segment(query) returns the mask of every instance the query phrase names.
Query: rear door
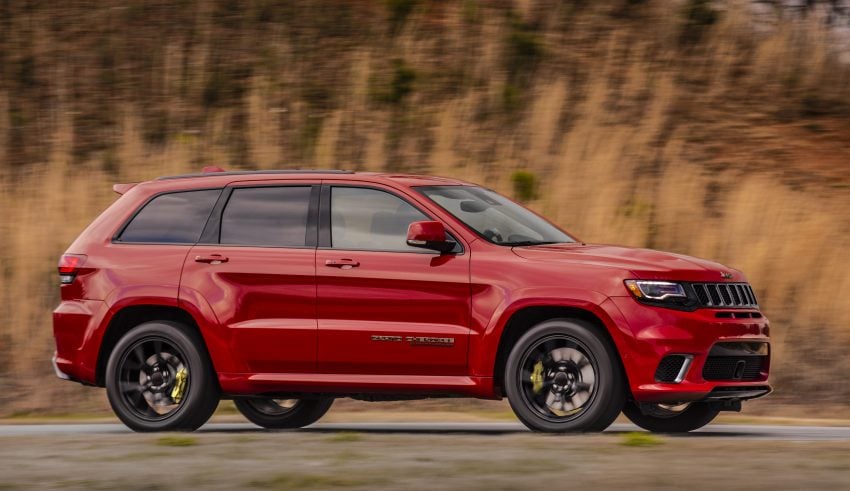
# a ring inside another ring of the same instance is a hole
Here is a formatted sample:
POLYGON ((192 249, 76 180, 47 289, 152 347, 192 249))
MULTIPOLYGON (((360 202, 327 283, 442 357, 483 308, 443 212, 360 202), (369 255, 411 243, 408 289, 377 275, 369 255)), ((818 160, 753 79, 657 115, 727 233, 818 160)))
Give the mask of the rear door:
POLYGON ((316 259, 318 295, 319 349, 319 370, 326 373, 367 374, 461 375, 466 373, 469 327, 469 257, 460 246, 455 254, 442 254, 408 246, 406 240, 408 224, 433 218, 392 189, 376 186, 325 184, 322 191, 319 246, 316 259))
POLYGON ((209 302, 220 324, 229 328, 231 348, 236 358, 242 359, 251 373, 280 373, 315 372, 317 344, 315 264, 319 188, 318 183, 288 180, 237 183, 226 188, 199 243, 187 255, 180 287, 193 289, 209 302))

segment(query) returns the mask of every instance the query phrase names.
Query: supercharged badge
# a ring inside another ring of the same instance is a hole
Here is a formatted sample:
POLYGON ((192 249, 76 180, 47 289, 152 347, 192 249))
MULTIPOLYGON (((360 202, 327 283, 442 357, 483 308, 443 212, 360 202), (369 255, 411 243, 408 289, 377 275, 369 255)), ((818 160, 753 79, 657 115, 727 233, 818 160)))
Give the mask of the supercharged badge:
POLYGON ((412 336, 382 335, 371 335, 371 340, 377 342, 400 342, 404 341, 412 345, 442 346, 449 347, 454 346, 455 338, 451 337, 412 336))
POLYGON ((455 339, 451 337, 438 337, 416 336, 407 336, 406 339, 411 345, 419 345, 442 346, 454 346, 455 339))

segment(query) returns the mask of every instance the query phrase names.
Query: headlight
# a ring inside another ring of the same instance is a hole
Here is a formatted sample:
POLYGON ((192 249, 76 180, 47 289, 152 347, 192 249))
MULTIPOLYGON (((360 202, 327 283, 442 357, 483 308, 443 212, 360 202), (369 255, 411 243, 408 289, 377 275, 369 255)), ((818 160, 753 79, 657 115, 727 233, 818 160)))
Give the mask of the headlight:
POLYGON ((630 292, 637 298, 652 301, 661 301, 677 299, 687 299, 687 296, 682 285, 678 283, 661 281, 626 280, 625 283, 630 292))
POLYGON ((646 280, 625 280, 624 284, 634 298, 641 303, 653 306, 685 311, 693 311, 701 306, 692 286, 687 282, 656 281, 646 280))

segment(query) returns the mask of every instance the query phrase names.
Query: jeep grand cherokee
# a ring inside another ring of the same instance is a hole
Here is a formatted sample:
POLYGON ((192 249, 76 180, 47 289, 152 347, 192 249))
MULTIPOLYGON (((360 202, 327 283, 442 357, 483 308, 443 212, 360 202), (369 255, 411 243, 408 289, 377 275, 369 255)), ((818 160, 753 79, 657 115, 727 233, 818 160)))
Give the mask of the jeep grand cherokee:
POLYGON ((126 425, 137 431, 194 430, 206 422, 222 398, 231 399, 250 421, 267 428, 297 428, 317 421, 338 397, 381 400, 458 396, 508 400, 520 421, 535 431, 602 431, 622 412, 637 425, 653 431, 686 432, 707 424, 722 410, 740 410, 741 401, 769 393, 769 326, 743 273, 714 262, 652 250, 583 243, 531 211, 488 189, 455 180, 433 177, 337 171, 228 172, 209 167, 202 172, 113 187, 121 196, 75 240, 58 262, 62 301, 54 312, 55 367, 58 377, 104 387, 113 410, 126 425))

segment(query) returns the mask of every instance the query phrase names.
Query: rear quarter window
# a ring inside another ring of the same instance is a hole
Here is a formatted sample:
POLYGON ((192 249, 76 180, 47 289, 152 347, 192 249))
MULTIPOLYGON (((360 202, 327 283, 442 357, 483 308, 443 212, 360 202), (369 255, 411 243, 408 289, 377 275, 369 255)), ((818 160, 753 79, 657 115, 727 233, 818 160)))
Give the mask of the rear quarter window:
POLYGON ((199 240, 200 236, 221 191, 220 189, 209 190, 187 191, 164 194, 157 196, 151 200, 134 216, 121 233, 118 239, 121 242, 148 243, 195 243, 199 240))

